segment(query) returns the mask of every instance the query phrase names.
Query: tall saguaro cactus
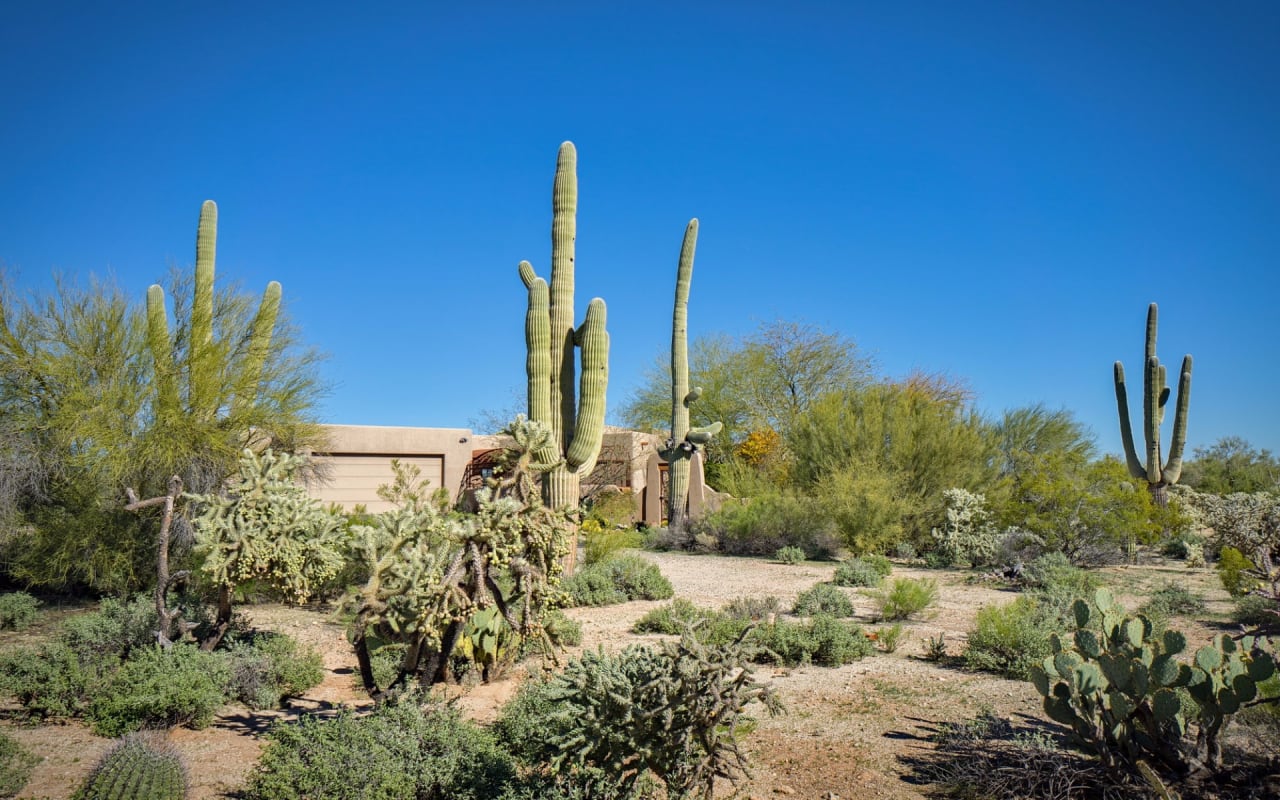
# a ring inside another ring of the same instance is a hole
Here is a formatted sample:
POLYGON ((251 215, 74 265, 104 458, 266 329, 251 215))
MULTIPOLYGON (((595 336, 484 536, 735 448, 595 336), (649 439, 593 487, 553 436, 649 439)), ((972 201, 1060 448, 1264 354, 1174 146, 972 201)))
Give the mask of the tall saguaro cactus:
POLYGON ((671 365, 672 399, 671 436, 666 442, 662 455, 668 462, 668 525, 679 530, 685 526, 690 477, 691 457, 698 446, 706 443, 723 427, 720 421, 702 428, 690 428, 689 408, 701 395, 702 387, 689 388, 687 331, 688 327, 688 304, 699 223, 696 218, 687 223, 678 264, 672 323, 671 365))
POLYGON ((253 405, 257 396, 281 302, 281 285, 273 280, 267 285, 255 316, 241 340, 232 342, 231 337, 243 333, 228 331, 220 341, 214 335, 214 284, 217 218, 217 206, 212 200, 202 203, 197 235, 195 278, 188 333, 180 360, 175 357, 175 340, 170 331, 163 288, 159 285, 149 287, 147 295, 147 340, 155 363, 156 411, 160 425, 172 425, 183 418, 202 427, 216 422, 220 411, 235 413, 253 405))
POLYGON ((577 191, 576 150, 570 141, 560 146, 553 188, 552 260, 550 287, 526 260, 519 263, 519 274, 528 291, 526 330, 529 419, 549 425, 555 445, 535 452, 535 461, 547 470, 542 474, 543 502, 553 510, 577 507, 581 475, 589 475, 599 455, 603 434, 608 368, 609 338, 606 329, 606 305, 600 297, 590 300, 583 325, 574 329, 574 279, 577 191), (575 399, 575 350, 580 350, 581 370, 575 399))
POLYGON ((1114 379, 1122 439, 1128 468, 1132 476, 1147 481, 1153 500, 1161 507, 1167 506, 1167 487, 1179 481, 1183 463, 1182 456, 1185 444, 1192 366, 1192 356, 1185 355, 1182 364, 1168 460, 1162 462, 1160 430, 1170 393, 1167 383, 1166 367, 1160 363, 1156 353, 1157 325, 1157 304, 1151 303, 1147 315, 1143 393, 1143 430, 1145 438, 1145 462, 1138 456, 1131 427, 1123 362, 1114 362, 1114 379))

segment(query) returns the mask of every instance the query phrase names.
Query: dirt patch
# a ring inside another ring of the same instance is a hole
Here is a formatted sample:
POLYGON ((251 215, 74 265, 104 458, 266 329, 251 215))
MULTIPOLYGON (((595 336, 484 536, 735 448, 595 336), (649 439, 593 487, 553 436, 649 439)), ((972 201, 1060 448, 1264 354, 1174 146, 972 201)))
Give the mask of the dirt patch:
MULTIPOLYGON (((788 711, 784 716, 761 719, 747 746, 755 767, 754 778, 738 788, 738 797, 871 798, 902 800, 926 797, 924 787, 914 783, 902 760, 931 747, 928 738, 941 722, 965 720, 986 709, 1024 721, 1040 720, 1040 701, 1031 685, 927 662, 919 657, 928 638, 943 635, 951 655, 960 655, 976 613, 985 604, 1011 602, 1015 593, 974 583, 969 573, 896 567, 894 577, 929 577, 939 582, 939 602, 920 620, 904 624, 904 639, 896 653, 877 655, 840 668, 760 668, 760 675, 774 685, 788 711)), ((321 611, 268 605, 245 609, 255 626, 290 634, 323 654, 326 680, 282 711, 254 712, 242 706, 229 706, 204 730, 175 729, 168 735, 189 763, 193 800, 230 797, 244 785, 260 753, 265 732, 276 720, 369 704, 357 685, 355 661, 342 626, 321 611)), ((834 564, 785 565, 754 559, 645 552, 671 581, 678 596, 715 609, 736 598, 775 595, 788 610, 798 593, 832 577, 834 564)), ((0 725, 43 759, 20 798, 69 797, 110 743, 78 723, 28 726, 11 714, 0 725)), ((1222 629, 1212 618, 1230 607, 1212 572, 1159 566, 1104 570, 1122 600, 1133 603, 1165 581, 1176 580, 1211 601, 1207 620, 1193 625, 1178 623, 1196 644, 1222 629)), ((630 633, 631 625, 660 602, 633 602, 610 607, 573 609, 567 613, 583 625, 583 648, 616 649, 651 638, 630 633)), ((525 669, 517 665, 503 680, 459 691, 458 707, 477 721, 490 722, 518 686, 525 669)), ((846 588, 862 623, 871 625, 875 604, 865 593, 846 588)), ((31 634, 0 636, 0 649, 34 641, 48 626, 31 634)))

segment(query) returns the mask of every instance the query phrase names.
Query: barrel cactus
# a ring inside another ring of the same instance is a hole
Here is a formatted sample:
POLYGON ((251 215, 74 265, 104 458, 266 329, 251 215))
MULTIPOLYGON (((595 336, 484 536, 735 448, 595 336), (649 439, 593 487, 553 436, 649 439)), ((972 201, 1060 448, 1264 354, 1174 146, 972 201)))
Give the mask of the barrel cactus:
POLYGON ((542 469, 543 502, 553 510, 577 508, 581 476, 590 475, 599 454, 603 435, 608 367, 609 338, 605 328, 607 307, 600 297, 590 300, 583 325, 575 329, 574 284, 577 190, 576 151, 571 141, 560 146, 553 191, 552 258, 550 285, 524 260, 519 265, 519 274, 528 292, 526 326, 528 397, 528 419, 548 426, 553 434, 553 443, 534 454, 542 469), (581 371, 575 399, 575 349, 580 351, 581 371))
POLYGON ((187 796, 188 784, 186 768, 178 751, 166 742, 162 734, 151 732, 128 734, 106 752, 81 788, 74 796, 76 800, 180 800, 187 796))
POLYGON ((1153 500, 1161 507, 1167 505, 1167 487, 1177 483, 1181 474, 1186 435, 1192 364, 1192 356, 1185 355, 1182 364, 1168 460, 1162 460, 1160 430, 1170 393, 1165 366, 1160 363, 1156 354, 1157 306, 1153 303, 1148 307, 1143 384, 1143 430, 1145 438, 1145 464, 1136 451, 1131 425, 1123 364, 1118 360, 1114 365, 1114 380, 1123 446, 1129 471, 1134 478, 1145 480, 1149 486, 1153 500))
POLYGON ((687 310, 699 222, 696 218, 688 223, 684 237, 678 264, 672 328, 671 363, 672 399, 671 434, 661 454, 668 462, 668 523, 673 528, 683 528, 686 516, 692 454, 698 446, 706 444, 722 427, 720 421, 705 427, 690 428, 689 408, 702 394, 701 386, 690 389, 688 371, 687 310))

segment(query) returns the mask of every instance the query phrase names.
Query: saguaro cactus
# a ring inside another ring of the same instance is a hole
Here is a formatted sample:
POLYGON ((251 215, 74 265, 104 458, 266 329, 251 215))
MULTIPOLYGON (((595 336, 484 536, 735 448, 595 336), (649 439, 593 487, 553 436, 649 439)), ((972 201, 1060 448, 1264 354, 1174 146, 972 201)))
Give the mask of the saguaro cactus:
POLYGON ((603 435, 608 367, 609 338, 605 328, 606 308, 602 298, 591 299, 582 327, 574 328, 574 280, 577 195, 576 150, 570 141, 560 146, 553 189, 552 259, 550 286, 536 274, 528 261, 519 263, 519 274, 528 291, 526 329, 529 418, 552 428, 554 446, 537 450, 534 460, 547 470, 542 474, 543 502, 554 511, 578 506, 580 477, 591 473, 599 454, 603 435), (575 348, 581 350, 581 374, 575 403, 575 348))
POLYGON ((678 266, 672 324, 671 365, 672 397, 671 435, 662 453, 668 464, 668 525, 673 528, 682 528, 685 524, 690 477, 691 456, 697 447, 706 443, 723 427, 719 421, 707 427, 690 428, 689 408, 701 395, 702 387, 689 388, 687 330, 687 310, 699 222, 696 218, 688 223, 684 236, 678 266))
POLYGON ((251 326, 245 351, 232 385, 225 385, 222 361, 233 356, 231 343, 215 341, 213 333, 217 206, 208 199, 202 205, 197 233, 194 293, 190 317, 190 334, 183 363, 175 363, 172 339, 169 328, 163 288, 159 285, 150 286, 147 294, 148 344, 156 364, 157 414, 163 425, 185 415, 200 423, 213 421, 222 407, 239 410, 255 401, 281 301, 282 286, 274 280, 268 284, 251 326), (186 375, 186 407, 182 402, 180 379, 186 375))
POLYGON ((1160 363, 1156 353, 1157 325, 1157 305, 1151 303, 1147 315, 1143 393, 1143 413, 1146 463, 1139 458, 1135 447, 1130 420, 1123 362, 1114 363, 1114 379, 1122 440, 1128 468, 1132 476, 1147 481, 1153 500, 1161 507, 1167 506, 1167 487, 1178 482, 1182 468, 1182 456, 1185 444, 1192 364, 1192 356, 1185 355, 1182 364, 1168 461, 1162 461, 1160 431, 1170 393, 1166 378, 1166 367, 1160 363))

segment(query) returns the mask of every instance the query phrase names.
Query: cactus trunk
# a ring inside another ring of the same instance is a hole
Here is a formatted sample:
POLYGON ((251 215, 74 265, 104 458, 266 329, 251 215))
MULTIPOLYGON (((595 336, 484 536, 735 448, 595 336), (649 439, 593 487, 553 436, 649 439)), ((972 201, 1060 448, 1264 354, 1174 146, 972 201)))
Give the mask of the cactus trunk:
POLYGON ((1157 327, 1157 306, 1153 302, 1148 309, 1144 355, 1143 390, 1143 410, 1144 458, 1139 458, 1131 426, 1123 365, 1117 361, 1114 366, 1114 379, 1123 448, 1130 474, 1147 482, 1153 501, 1160 507, 1166 507, 1168 500, 1168 486, 1176 483, 1180 477, 1186 437, 1192 362, 1190 354, 1184 357, 1180 376, 1171 443, 1167 460, 1162 459, 1160 429, 1170 395, 1166 367, 1160 362, 1156 353, 1157 327))
POLYGON ((688 223, 682 244, 678 265, 672 323, 671 362, 672 397, 671 442, 668 458, 668 521, 671 528, 682 529, 686 521, 690 468, 689 450, 679 447, 689 432, 689 393, 687 331, 687 309, 699 221, 694 219, 688 223))
POLYGON ((553 431, 553 445, 538 450, 533 457, 542 468, 543 503, 555 510, 577 508, 582 475, 589 475, 599 454, 603 433, 608 372, 609 339, 606 330, 606 306, 598 297, 590 302, 582 327, 574 329, 574 278, 577 194, 576 151, 569 141, 560 147, 553 190, 552 263, 550 283, 537 276, 529 262, 520 262, 519 274, 529 294, 525 330, 527 348, 528 418, 545 424, 553 431), (575 349, 582 351, 580 382, 575 388, 575 349))

